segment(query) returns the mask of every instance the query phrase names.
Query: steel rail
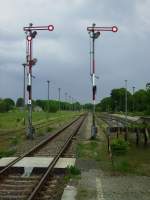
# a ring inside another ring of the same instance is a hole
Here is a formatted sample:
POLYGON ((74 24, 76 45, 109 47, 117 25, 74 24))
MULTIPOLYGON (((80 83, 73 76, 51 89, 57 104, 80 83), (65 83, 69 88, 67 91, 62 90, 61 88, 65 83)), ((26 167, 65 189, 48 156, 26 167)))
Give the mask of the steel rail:
POLYGON ((46 171, 41 178, 39 182, 30 195, 27 199, 28 200, 32 200, 36 198, 38 194, 38 193, 41 189, 47 180, 54 167, 62 154, 67 148, 69 144, 74 136, 75 135, 77 134, 84 121, 86 117, 86 115, 85 115, 77 127, 65 142, 63 146, 64 147, 61 147, 58 153, 54 158, 50 164, 49 165, 46 171))
POLYGON ((83 116, 83 114, 81 115, 74 120, 68 124, 66 125, 55 133, 54 135, 51 135, 47 138, 40 142, 40 143, 36 145, 27 152, 23 154, 11 162, 0 171, 0 178, 7 173, 12 166, 25 157, 26 157, 30 155, 38 149, 40 148, 54 138, 62 132, 69 127, 79 119, 83 116))
MULTIPOLYGON (((118 120, 117 121, 122 123, 125 124, 126 124, 126 119, 118 116, 113 116, 108 114, 104 114, 101 116, 105 116, 107 119, 108 117, 114 120, 118 120)), ((132 120, 127 118, 127 121, 128 125, 133 124, 137 125, 138 123, 139 125, 138 120, 134 121, 132 120)))
MULTIPOLYGON (((105 121, 111 121, 115 120, 117 122, 122 123, 123 127, 125 124, 125 123, 124 119, 121 119, 121 118, 109 115, 108 115, 104 114, 106 115, 101 115, 100 117, 103 121, 105 118, 105 121)), ((131 123, 132 122, 128 123, 131 124, 131 123)))

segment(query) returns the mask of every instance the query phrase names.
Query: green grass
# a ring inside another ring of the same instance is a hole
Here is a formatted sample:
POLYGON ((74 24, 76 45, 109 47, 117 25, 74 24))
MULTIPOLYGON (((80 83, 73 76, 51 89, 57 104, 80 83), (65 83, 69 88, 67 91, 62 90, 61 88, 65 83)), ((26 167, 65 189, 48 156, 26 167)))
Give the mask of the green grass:
MULTIPOLYGON (((150 153, 150 146, 144 147, 144 145, 143 143, 138 146, 137 147, 135 143, 136 141, 130 138, 130 135, 128 135, 129 137, 129 144, 127 152, 124 154, 113 155, 113 160, 112 171, 124 173, 130 173, 139 175, 143 175, 150 176, 150 161, 149 157, 150 153)), ((112 138, 111 136, 111 143, 115 137, 114 135, 112 138)), ((123 139, 124 138, 123 135, 118 136, 123 139)))
POLYGON ((150 153, 150 149, 148 146, 147 148, 142 146, 137 147, 136 145, 132 144, 131 144, 129 149, 127 153, 125 155, 119 156, 114 156, 114 170, 120 171, 123 172, 127 172, 135 174, 142 175, 150 176, 150 161, 149 157, 150 153))
POLYGON ((78 167, 72 166, 68 166, 67 169, 67 174, 64 178, 67 183, 70 179, 80 179, 81 177, 81 175, 80 177, 81 173, 80 169, 76 168, 78 167))
POLYGON ((11 140, 11 144, 13 145, 17 145, 20 141, 20 139, 19 135, 14 136, 11 140))
MULTIPOLYGON (((7 113, 0 113, 0 129, 8 129, 19 128, 25 126, 23 125, 24 119, 24 115, 27 118, 28 113, 27 112, 24 114, 25 113, 17 110, 12 111, 7 113)), ((49 120, 54 120, 58 118, 62 118, 62 120, 68 119, 68 117, 71 117, 77 115, 77 113, 71 112, 67 112, 64 111, 60 112, 53 113, 39 112, 33 112, 33 123, 46 121, 49 120)))
POLYGON ((107 151, 107 143, 105 142, 101 142, 100 140, 96 140, 94 141, 90 140, 90 141, 83 142, 85 141, 80 142, 77 146, 77 155, 79 159, 88 160, 94 160, 98 163, 100 168, 105 171, 111 171, 112 167, 112 164, 107 151))
POLYGON ((47 132, 51 132, 53 129, 53 127, 47 127, 47 132))
POLYGON ((16 128, 20 126, 23 126, 22 119, 23 121, 24 116, 23 112, 15 111, 11 112, 5 113, 0 113, 0 129, 3 129, 16 128))
POLYGON ((80 175, 81 173, 80 169, 76 168, 78 167, 73 166, 69 166, 68 168, 67 166, 67 170, 70 175, 80 175))
POLYGON ((95 141, 90 140, 92 141, 80 142, 77 146, 77 156, 82 159, 92 159, 98 161, 102 161, 107 160, 107 150, 105 144, 102 143, 98 140, 93 140, 95 141))
POLYGON ((8 157, 14 155, 14 154, 16 151, 16 149, 8 149, 6 150, 0 150, 0 158, 4 157, 8 157))
POLYGON ((113 170, 116 171, 124 173, 126 172, 130 172, 131 170, 129 163, 127 160, 121 159, 123 160, 119 160, 118 162, 118 160, 113 163, 113 170))
MULTIPOLYGON (((107 140, 105 135, 103 131, 105 127, 105 125, 102 121, 100 124, 101 125, 100 130, 100 139, 93 141, 89 140, 89 141, 80 141, 77 147, 77 154, 78 158, 87 160, 90 159, 97 161, 99 163, 99 167, 106 172, 113 173, 118 174, 116 173, 126 174, 130 173, 131 174, 141 175, 150 176, 150 157, 149 159, 150 151, 150 146, 144 147, 144 145, 135 146, 135 141, 129 141, 129 146, 128 151, 124 154, 113 155, 113 162, 110 158, 107 148, 107 140)), ((113 139, 113 137, 110 138, 113 139)))
POLYGON ((84 188, 80 187, 79 189, 78 187, 78 192, 76 196, 76 199, 81 200, 92 199, 96 199, 97 195, 97 191, 95 189, 91 188, 84 188))
MULTIPOLYGON (((0 155, 1 157, 6 155, 14 155, 12 154, 16 152, 15 151, 11 151, 12 148, 16 148, 18 145, 23 144, 26 142, 26 134, 22 132, 13 131, 17 128, 19 128, 24 127, 23 122, 24 113, 19 111, 12 111, 14 112, 2 113, 0 115, 0 155), (12 132, 10 131, 9 134, 4 134, 3 130, 8 130, 12 130, 12 132)), ((57 128, 61 125, 67 122, 68 122, 80 114, 79 112, 66 112, 60 111, 62 112, 53 113, 37 112, 33 112, 33 124, 37 124, 43 122, 50 122, 45 124, 48 126, 37 129, 36 130, 36 134, 35 132, 36 137, 43 136, 47 133, 50 134, 53 130, 57 128)))
POLYGON ((121 155, 125 154, 125 152, 126 154, 129 148, 129 142, 128 142, 123 139, 119 138, 116 138, 112 140, 111 145, 111 149, 113 154, 118 155, 120 154, 121 155))

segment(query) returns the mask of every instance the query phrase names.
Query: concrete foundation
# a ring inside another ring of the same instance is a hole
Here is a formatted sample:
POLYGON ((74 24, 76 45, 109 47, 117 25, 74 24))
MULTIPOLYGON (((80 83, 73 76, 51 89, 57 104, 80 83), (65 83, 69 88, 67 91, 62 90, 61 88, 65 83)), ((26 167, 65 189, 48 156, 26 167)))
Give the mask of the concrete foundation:
MULTIPOLYGON (((12 166, 15 167, 34 168, 44 168, 48 167, 48 165, 52 162, 53 158, 51 157, 24 157, 23 159, 19 161, 14 165, 12 166)), ((55 167, 56 168, 61 168, 59 169, 67 168, 69 166, 75 165, 75 160, 77 159, 73 158, 60 158, 57 163, 55 167)), ((4 167, 17 158, 18 157, 5 157, 0 159, 0 167, 4 167)))

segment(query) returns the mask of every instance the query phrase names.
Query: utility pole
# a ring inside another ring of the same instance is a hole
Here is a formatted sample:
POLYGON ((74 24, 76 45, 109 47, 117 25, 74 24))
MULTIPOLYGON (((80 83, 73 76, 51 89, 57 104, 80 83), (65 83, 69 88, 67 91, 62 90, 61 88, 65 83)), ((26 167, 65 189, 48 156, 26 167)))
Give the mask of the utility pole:
POLYGON ((127 80, 125 80, 125 119, 126 127, 125 140, 127 140, 127 131, 128 133, 127 126, 127 109, 128 111, 127 104, 128 106, 127 101, 127 80))
MULTIPOLYGON (((111 27, 96 27, 96 25, 94 22, 91 27, 87 27, 87 30, 91 39, 92 39, 92 51, 90 48, 90 57, 92 53, 92 70, 90 66, 90 76, 92 77, 92 85, 93 107, 93 117, 91 131, 91 138, 94 139, 96 138, 97 128, 95 122, 95 111, 96 97, 95 99, 96 94, 97 86, 96 88, 95 77, 96 79, 95 70, 95 40, 100 36, 100 32, 105 31, 117 32, 118 30, 119 29, 115 26, 111 27)), ((90 64, 91 66, 91 57, 90 59, 90 64)))
POLYGON ((67 101, 67 95, 68 95, 66 91, 65 94, 65 110, 68 110, 68 106, 66 105, 67 101))
POLYGON ((77 111, 77 102, 75 98, 74 101, 74 111, 77 111))
POLYGON ((74 112, 74 100, 72 96, 72 109, 74 112))
POLYGON ((59 112, 61 109, 61 105, 60 102, 61 104, 60 100, 60 96, 61 88, 58 88, 58 93, 59 105, 59 112))
POLYGON ((70 107, 69 105, 71 111, 71 96, 69 96, 69 101, 70 107))
POLYGON ((28 123, 27 134, 27 138, 32 139, 33 139, 34 132, 35 132, 33 127, 32 124, 32 66, 36 64, 37 60, 38 59, 33 59, 32 54, 32 40, 36 37, 38 29, 39 30, 45 30, 52 31, 54 30, 54 26, 53 25, 43 26, 33 26, 33 25, 31 22, 28 27, 24 27, 24 29, 23 29, 26 34, 26 61, 27 61, 26 63, 28 67, 28 83, 27 87, 28 95, 28 123))
POLYGON ((133 107, 135 107, 134 104, 134 99, 135 87, 134 86, 132 87, 133 91, 133 105, 132 109, 133 113, 135 108, 133 107))
POLYGON ((51 81, 47 80, 48 88, 47 87, 48 91, 48 112, 50 112, 49 105, 49 98, 50 100, 49 93, 49 88, 50 82, 51 81))
POLYGON ((24 126, 25 124, 25 83, 26 85, 25 79, 26 65, 26 63, 24 63, 22 64, 24 72, 23 73, 23 102, 24 116, 24 126))
POLYGON ((22 65, 24 69, 23 80, 23 105, 25 111, 25 74, 26 68, 25 70, 26 66, 26 63, 23 63, 22 65))
POLYGON ((67 102, 67 95, 68 95, 66 91, 65 93, 65 102, 67 102))

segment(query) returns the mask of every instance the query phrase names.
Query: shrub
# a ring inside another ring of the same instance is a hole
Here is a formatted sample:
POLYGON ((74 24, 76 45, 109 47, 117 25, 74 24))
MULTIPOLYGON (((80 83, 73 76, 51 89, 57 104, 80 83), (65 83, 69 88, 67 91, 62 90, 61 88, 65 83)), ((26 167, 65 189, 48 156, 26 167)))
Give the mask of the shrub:
POLYGON ((6 112, 7 112, 7 107, 6 102, 2 101, 0 101, 0 111, 1 113, 6 112))
POLYGON ((130 170, 130 166, 128 162, 129 161, 123 160, 119 162, 116 162, 115 166, 114 164, 114 170, 116 170, 122 172, 128 172, 130 170))
POLYGON ((16 107, 23 107, 24 103, 24 101, 22 97, 19 97, 16 102, 16 107))
POLYGON ((54 113, 57 112, 58 108, 57 104, 55 103, 50 103, 50 112, 54 113))
POLYGON ((12 138, 11 143, 13 145, 17 145, 18 144, 20 140, 18 136, 16 136, 12 138))
POLYGON ((67 168, 69 175, 80 175, 81 174, 80 169, 76 168, 78 167, 72 166, 71 166, 67 167, 67 168))
POLYGON ((51 127, 47 127, 47 131, 50 132, 54 129, 51 127))
POLYGON ((114 139, 111 144, 111 147, 112 153, 117 155, 118 154, 125 154, 127 152, 129 147, 129 143, 128 142, 124 140, 119 138, 120 139, 114 139))
POLYGON ((16 149, 7 149, 9 150, 1 151, 0 152, 0 158, 4 157, 8 157, 14 155, 16 153, 16 149))
POLYGON ((20 118, 16 118, 16 122, 20 122, 22 120, 20 118))

